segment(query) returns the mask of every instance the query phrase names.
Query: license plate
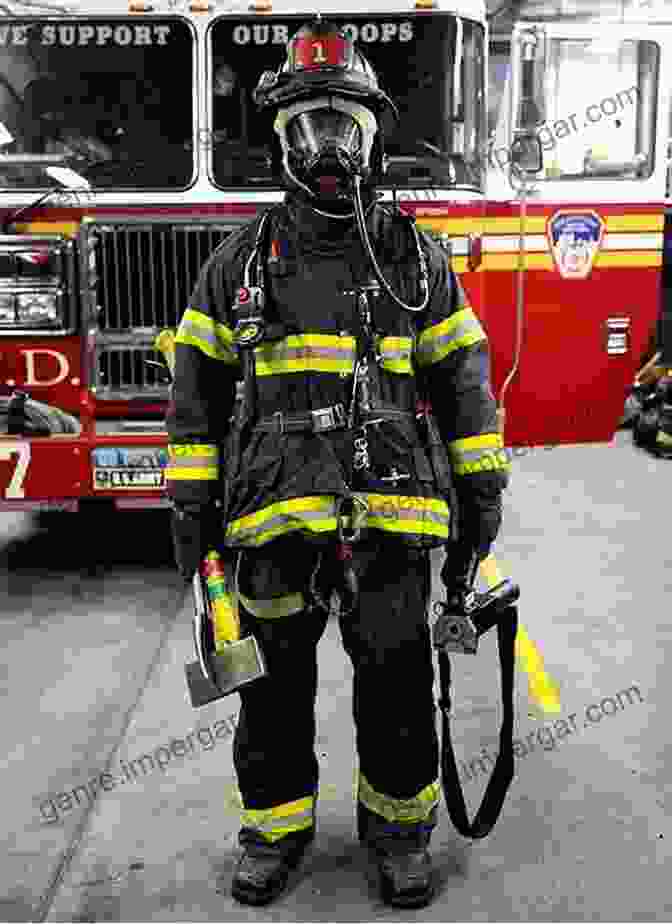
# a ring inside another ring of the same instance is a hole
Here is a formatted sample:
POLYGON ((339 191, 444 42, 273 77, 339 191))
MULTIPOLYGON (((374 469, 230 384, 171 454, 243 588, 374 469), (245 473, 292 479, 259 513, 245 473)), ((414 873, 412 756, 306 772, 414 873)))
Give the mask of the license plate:
POLYGON ((167 452, 164 447, 114 447, 107 446, 95 448, 92 452, 93 484, 94 490, 122 490, 126 491, 143 490, 163 490, 165 486, 165 467, 168 461, 167 452))
POLYGON ((165 487, 165 476, 163 470, 153 471, 149 470, 131 471, 123 469, 94 469, 94 488, 101 490, 124 489, 160 489, 165 487))

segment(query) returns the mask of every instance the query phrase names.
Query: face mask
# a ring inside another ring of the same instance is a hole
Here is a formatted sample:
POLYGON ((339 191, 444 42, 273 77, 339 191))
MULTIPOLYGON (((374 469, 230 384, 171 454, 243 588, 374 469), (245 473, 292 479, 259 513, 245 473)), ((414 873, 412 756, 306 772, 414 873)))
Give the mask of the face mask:
POLYGON ((374 115, 365 107, 358 103, 336 97, 325 97, 307 102, 300 102, 278 112, 274 127, 280 138, 283 154, 283 165, 290 180, 313 197, 326 202, 335 202, 351 199, 351 178, 359 172, 365 179, 370 173, 370 156, 377 125, 374 115))

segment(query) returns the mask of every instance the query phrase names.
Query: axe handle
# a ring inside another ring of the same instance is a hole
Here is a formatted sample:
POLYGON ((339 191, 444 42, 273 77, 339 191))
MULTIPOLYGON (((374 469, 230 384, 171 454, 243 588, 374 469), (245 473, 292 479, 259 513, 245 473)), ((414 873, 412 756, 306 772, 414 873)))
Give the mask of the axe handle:
POLYGON ((199 665, 204 677, 214 683, 216 682, 210 667, 210 659, 208 649, 208 643, 212 638, 212 629, 206 596, 204 591, 203 580, 200 574, 196 572, 193 577, 192 582, 194 605, 193 630, 195 648, 199 665))

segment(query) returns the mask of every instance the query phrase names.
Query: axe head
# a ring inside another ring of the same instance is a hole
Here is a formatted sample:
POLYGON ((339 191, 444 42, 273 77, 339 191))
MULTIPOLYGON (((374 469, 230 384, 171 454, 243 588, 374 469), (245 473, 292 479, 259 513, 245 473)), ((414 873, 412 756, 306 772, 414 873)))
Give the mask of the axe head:
POLYGON ((236 692, 243 686, 267 675, 266 665, 255 636, 249 635, 239 640, 227 643, 218 653, 211 653, 208 659, 215 683, 204 673, 198 660, 185 665, 185 672, 192 705, 197 708, 236 692))

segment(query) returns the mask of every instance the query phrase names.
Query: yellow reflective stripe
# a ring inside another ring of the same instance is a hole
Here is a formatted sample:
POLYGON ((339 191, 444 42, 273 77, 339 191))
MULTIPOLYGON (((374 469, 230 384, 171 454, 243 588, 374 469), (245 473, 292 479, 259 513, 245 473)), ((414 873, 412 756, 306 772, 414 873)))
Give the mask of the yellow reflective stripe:
POLYGON ((663 430, 659 430, 656 437, 656 443, 660 445, 668 446, 672 446, 672 437, 663 430))
POLYGON ((425 366, 439 361, 453 351, 479 342, 487 338, 485 333, 476 315, 470 307, 465 307, 439 323, 424 330, 420 335, 417 348, 418 365, 425 366))
POLYGON ((166 469, 166 479, 172 481, 201 480, 214 480, 218 479, 219 449, 216 445, 206 444, 169 444, 168 449, 169 463, 166 469))
POLYGON ((378 344, 378 350, 381 356, 380 366, 384 371, 406 374, 412 374, 413 372, 411 361, 413 342, 410 337, 397 337, 389 336, 381 338, 378 344))
POLYGON ((193 308, 188 308, 182 317, 174 343, 192 346, 200 350, 209 357, 231 364, 238 362, 237 357, 232 348, 233 332, 228 326, 214 321, 211 317, 193 308))
POLYGON ((315 817, 315 797, 306 797, 295 801, 279 805, 269 809, 245 809, 242 813, 241 821, 243 826, 252 828, 261 834, 265 840, 272 842, 276 841, 288 834, 307 829, 314 825, 315 817))
POLYGON ((336 530, 336 505, 333 497, 317 496, 309 496, 301 498, 278 501, 260 510, 232 521, 227 528, 226 538, 229 543, 234 545, 255 546, 261 545, 280 535, 299 529, 304 529, 318 533, 336 530))
POLYGON ((408 799, 398 799, 376 792, 360 771, 358 782, 358 801, 371 811, 383 817, 390 822, 402 822, 415 823, 426 820, 433 809, 438 805, 441 794, 441 786, 438 779, 421 790, 415 797, 408 799))
POLYGON ((450 442, 447 446, 451 460, 454 473, 458 475, 470 474, 483 471, 510 470, 510 457, 508 452, 503 446, 503 439, 501 433, 490 433, 461 439, 450 442))
POLYGON ((166 469, 166 479, 169 481, 183 481, 187 480, 202 481, 208 481, 217 480, 218 476, 218 466, 200 467, 196 467, 188 469, 179 468, 175 469, 169 465, 166 469))
POLYGON ((447 539, 449 535, 450 511, 444 499, 399 495, 365 494, 364 497, 369 507, 369 512, 365 522, 365 526, 381 529, 389 532, 419 535, 429 535, 447 539))
POLYGON ((295 614, 301 611, 305 608, 304 596, 300 593, 292 594, 277 598, 273 598, 266 600, 250 599, 238 592, 238 598, 248 612, 256 618, 265 619, 276 619, 295 614))
POLYGON ((255 350, 255 369, 258 376, 300 372, 316 372, 353 373, 356 356, 356 341, 352 336, 343 337, 332 335, 308 334, 289 335, 281 341, 260 344, 255 350))
POLYGON ((448 443, 449 452, 466 453, 474 450, 487 449, 497 449, 503 447, 503 438, 500 432, 479 434, 455 440, 448 443))

